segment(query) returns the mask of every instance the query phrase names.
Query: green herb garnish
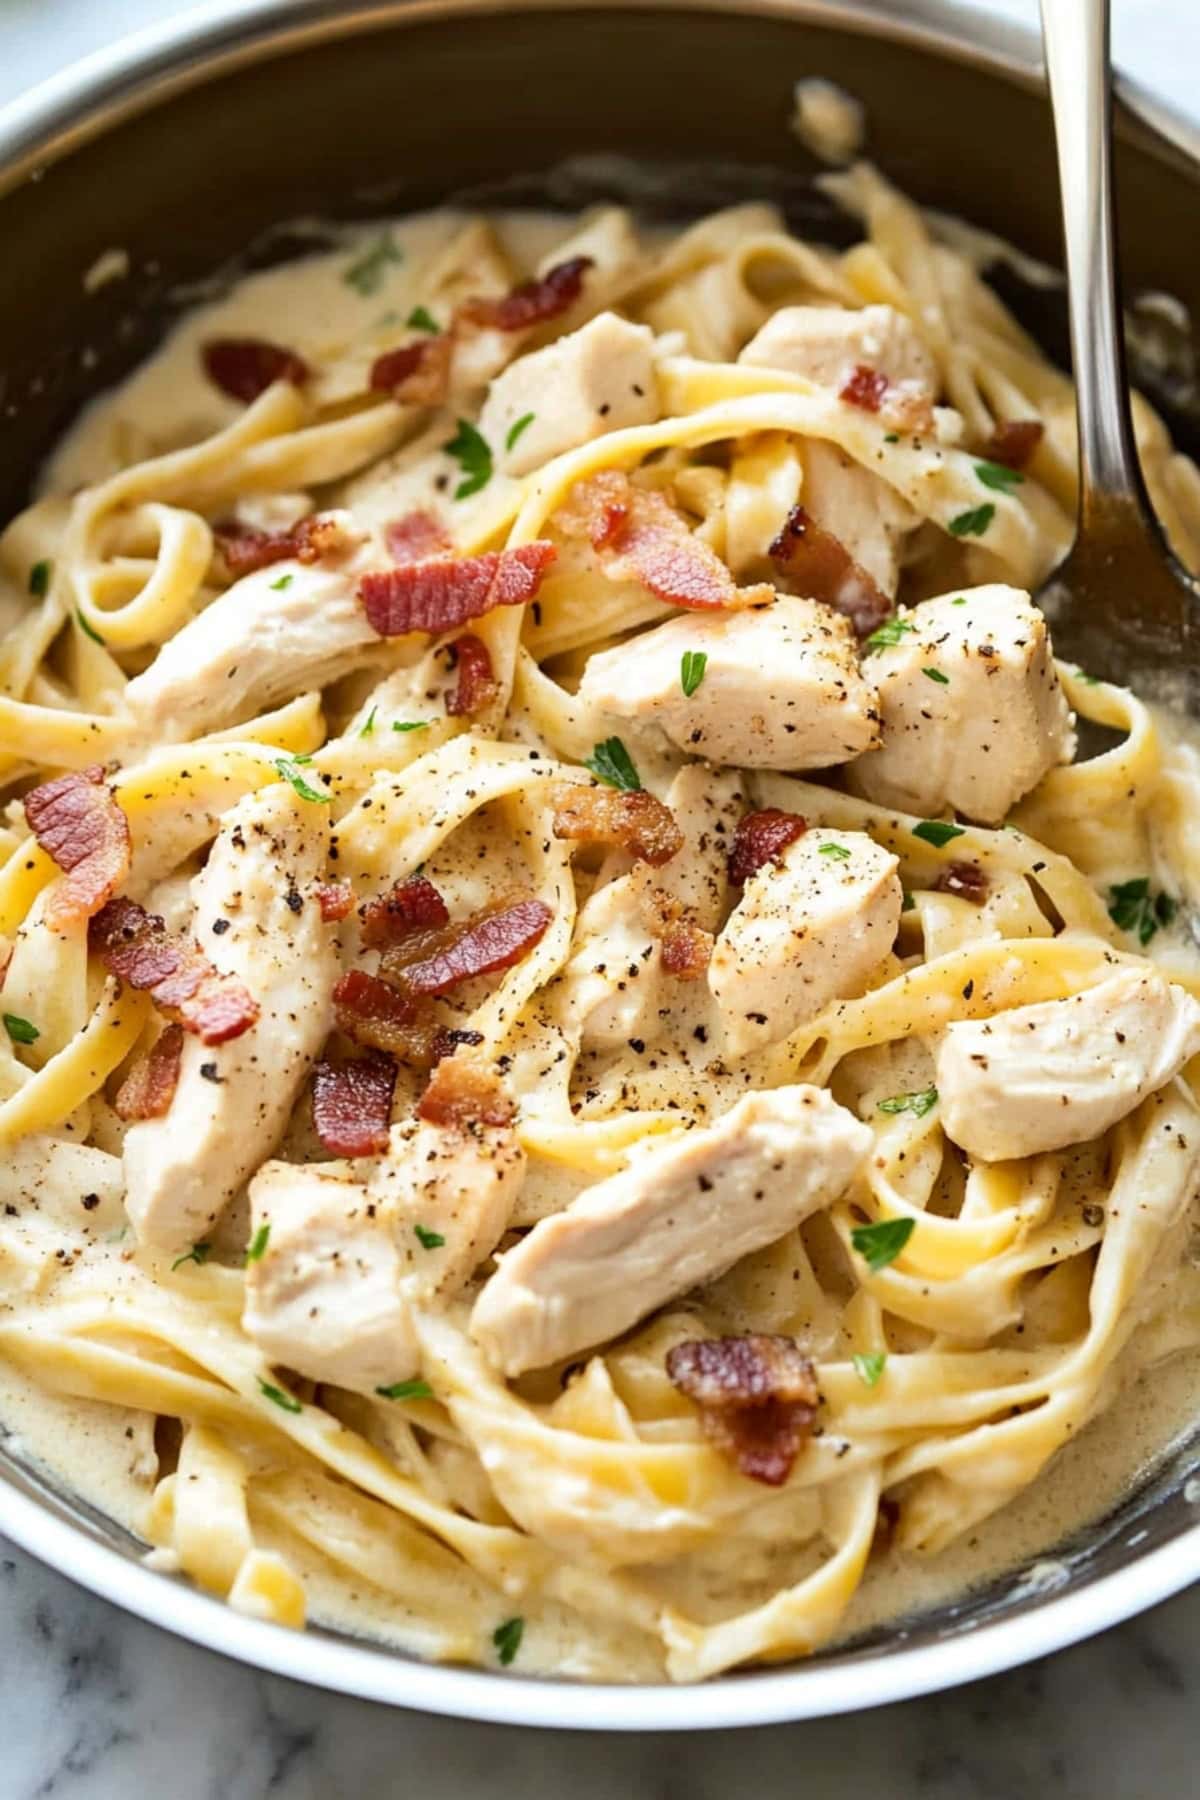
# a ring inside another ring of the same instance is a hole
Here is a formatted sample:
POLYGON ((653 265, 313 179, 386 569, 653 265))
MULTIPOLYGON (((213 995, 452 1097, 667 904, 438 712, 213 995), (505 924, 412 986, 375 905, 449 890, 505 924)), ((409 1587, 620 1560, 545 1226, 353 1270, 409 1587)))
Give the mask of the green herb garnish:
POLYGON ((378 711, 377 705, 373 705, 367 718, 360 730, 359 737, 366 737, 373 735, 376 716, 378 711))
POLYGON ((244 1260, 247 1265, 261 1259, 267 1247, 270 1235, 270 1225, 268 1221, 259 1227, 246 1251, 244 1260))
POLYGON ((415 1234, 422 1247, 427 1250, 435 1249, 444 1245, 446 1241, 444 1235, 429 1229, 418 1223, 414 1227, 415 1234))
POLYGON ((1108 915, 1120 929, 1136 934, 1141 945, 1146 946, 1160 929, 1171 925, 1178 911, 1178 902, 1163 890, 1152 894, 1148 877, 1143 877, 1109 887, 1108 915))
POLYGON ((965 606, 967 602, 966 596, 958 596, 950 603, 956 607, 961 606, 965 606))
POLYGON ((306 781, 300 770, 298 765, 312 761, 310 756, 289 758, 284 757, 275 762, 273 766, 282 779, 288 781, 298 795, 305 800, 316 803, 329 804, 332 800, 332 795, 325 791, 314 787, 306 781))
POLYGON ((17 1015, 5 1013, 2 1016, 4 1026, 11 1040, 15 1043, 27 1045, 36 1041, 40 1035, 39 1029, 29 1021, 17 1015))
POLYGON ((44 598, 48 592, 53 572, 53 563, 47 559, 41 559, 31 567, 28 580, 29 593, 38 598, 44 598))
POLYGON ((609 786, 629 791, 641 790, 642 784, 639 774, 621 739, 614 736, 596 745, 590 758, 585 759, 584 765, 595 778, 609 786))
POLYGON ((260 1377, 257 1382, 264 1397, 289 1413, 298 1414, 302 1411, 302 1404, 293 1396, 276 1386, 267 1382, 260 1377))
POLYGON ((272 591, 282 591, 287 589, 291 585, 293 578, 292 573, 285 573, 273 582, 269 584, 272 591))
POLYGON ((931 666, 925 666, 921 671, 925 677, 936 683, 943 685, 949 685, 949 677, 939 669, 931 666))
POLYGON ((915 1221, 910 1218, 894 1218, 852 1228, 851 1239, 854 1250, 864 1258, 871 1273, 877 1273, 894 1261, 907 1244, 915 1228, 915 1221))
POLYGON ((898 644, 904 635, 912 632, 915 628, 910 620, 896 614, 865 639, 864 653, 869 654, 898 644))
POLYGON ((706 652, 689 650, 684 652, 681 659, 680 680, 682 691, 686 697, 691 697, 697 690, 704 679, 708 657, 706 652))
POLYGON ((860 1378, 868 1388, 872 1388, 879 1382, 887 1361, 887 1352, 857 1353, 852 1358, 853 1365, 860 1378))
POLYGON ((418 305, 411 310, 405 322, 409 329, 418 330, 433 335, 440 334, 441 328, 426 308, 422 305, 418 305))
POLYGON ((923 1090, 899 1094, 885 1099, 878 1103, 878 1110, 884 1113, 893 1115, 905 1112, 912 1112, 918 1118, 926 1116, 937 1103, 938 1093, 935 1085, 923 1090))
POLYGON ((172 1272, 184 1263, 193 1262, 200 1266, 207 1261, 211 1253, 211 1244, 205 1241, 195 1243, 189 1251, 175 1260, 171 1266, 172 1272))
POLYGON ((527 412, 512 425, 506 436, 505 442, 506 450, 511 452, 522 435, 534 421, 536 415, 532 412, 527 412))
POLYGON ((393 721, 391 728, 394 732, 406 733, 428 728, 430 721, 393 721))
POLYGON ((492 1634, 492 1641, 496 1648, 501 1665, 506 1667, 512 1664, 519 1650, 524 1630, 524 1620, 520 1617, 513 1617, 503 1622, 492 1634))
POLYGON ((913 828, 912 835, 938 848, 942 847, 955 838, 965 834, 965 829, 945 821, 935 820, 925 820, 913 828))
POLYGON ((891 432, 884 435, 884 442, 892 444, 900 442, 900 434, 895 432, 891 432))
POLYGON ((849 848, 839 843, 831 842, 820 845, 819 854, 835 860, 849 860, 852 854, 849 848))
POLYGON ((986 532, 995 514, 995 505, 989 502, 959 514, 949 521, 948 528, 949 532, 957 537, 980 536, 986 532))
POLYGON ((76 607, 75 615, 80 628, 86 636, 101 647, 105 647, 105 640, 90 623, 83 613, 81 608, 76 607))
POLYGON ((379 1386, 374 1390, 378 1396, 396 1401, 423 1400, 433 1398, 433 1390, 426 1381, 418 1378, 399 1382, 386 1386, 379 1386))
POLYGON ((982 484, 989 489, 1003 493, 1009 493, 1012 488, 1023 483, 1025 478, 1021 472, 1005 465, 985 460, 975 464, 975 473, 982 484))
POLYGON ((454 499, 459 500, 469 497, 482 489, 493 475, 493 458, 490 446, 473 424, 460 417, 456 435, 443 446, 444 450, 459 463, 464 478, 455 490, 454 499))
POLYGON ((376 296, 386 279, 388 266, 403 262, 403 251, 395 242, 391 232, 385 231, 379 235, 343 273, 343 280, 365 298, 376 296))

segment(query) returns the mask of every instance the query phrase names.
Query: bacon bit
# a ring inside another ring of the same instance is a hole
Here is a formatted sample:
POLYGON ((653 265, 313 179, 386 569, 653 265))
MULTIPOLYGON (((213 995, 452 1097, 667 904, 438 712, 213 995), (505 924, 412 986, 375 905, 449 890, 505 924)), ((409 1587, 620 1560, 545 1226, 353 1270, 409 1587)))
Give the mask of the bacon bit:
POLYGON ((768 863, 777 863, 785 850, 808 830, 804 817, 774 808, 768 808, 744 815, 737 825, 727 865, 730 882, 742 885, 768 863))
POLYGON ((430 1001, 401 992, 384 980, 360 970, 352 970, 335 982, 333 997, 339 1029, 361 1046, 388 1053, 417 1068, 428 1069, 437 1059, 438 1023, 430 1001))
POLYGON ((389 393, 396 401, 421 406, 440 405, 448 390, 454 339, 452 331, 434 336, 425 336, 382 354, 372 363, 367 384, 372 391, 389 393))
POLYGON ((383 897, 367 901, 360 912, 363 943, 370 947, 396 944, 416 932, 440 928, 449 923, 449 913, 442 895, 428 879, 422 876, 414 876, 396 885, 383 897))
POLYGON ((237 579, 284 560, 296 560, 306 565, 312 565, 342 548, 348 539, 345 528, 338 520, 311 514, 285 530, 269 532, 244 527, 235 520, 218 522, 213 529, 224 562, 232 578, 237 579))
POLYGON ((370 1056, 336 1065, 322 1060, 314 1069, 312 1092, 312 1112, 315 1129, 324 1147, 335 1155, 353 1157, 378 1154, 387 1147, 396 1069, 392 1061, 380 1056, 370 1056))
POLYGON ((555 838, 616 846, 656 868, 668 863, 683 847, 684 837, 670 809, 647 790, 626 791, 568 783, 555 784, 551 797, 554 803, 553 830, 555 838))
POLYGON ((418 508, 383 526, 383 536, 388 551, 397 562, 418 562, 452 551, 452 541, 444 524, 434 510, 418 508))
POLYGON ((383 637, 397 636, 414 630, 433 634, 462 626, 499 606, 524 604, 534 596, 557 553, 555 546, 544 539, 514 548, 464 558, 438 557, 402 564, 389 570, 366 573, 357 588, 371 626, 383 637))
POLYGON ((892 612, 892 603, 865 570, 855 561, 840 540, 814 520, 799 503, 790 512, 782 530, 770 546, 769 555, 787 581, 787 591, 827 604, 849 619, 858 637, 867 637, 892 612))
POLYGON ((934 427, 933 398, 929 390, 923 382, 911 379, 889 383, 879 410, 880 421, 893 430, 918 435, 931 433, 934 427))
POLYGON ((354 905, 355 895, 352 886, 347 882, 318 885, 315 890, 322 920, 326 922, 337 922, 347 917, 354 905))
POLYGON ((52 928, 68 928, 92 917, 108 902, 131 868, 131 839, 127 818, 104 781, 102 767, 94 765, 81 771, 69 773, 32 789, 23 800, 26 820, 39 845, 67 875, 47 902, 44 918, 52 928))
POLYGON ((466 300, 457 310, 456 319, 475 326, 510 332, 523 331, 559 316, 577 300, 582 290, 583 276, 593 265, 592 257, 578 256, 554 265, 544 276, 527 280, 500 297, 479 297, 466 300))
POLYGON ((382 971, 411 994, 435 995, 445 993, 463 981, 507 969, 523 959, 542 938, 554 914, 542 900, 530 897, 511 901, 499 901, 467 919, 449 924, 438 931, 418 932, 383 953, 382 971))
POLYGON ((477 1047, 485 1042, 483 1033, 470 1028, 438 1029, 433 1041, 433 1062, 439 1062, 445 1058, 453 1055, 459 1046, 477 1047))
POLYGON ((138 1121, 165 1116, 169 1109, 178 1083, 183 1042, 183 1029, 178 1023, 170 1023, 164 1029, 146 1055, 135 1064, 119 1088, 113 1103, 118 1117, 126 1121, 138 1121))
POLYGON ((661 492, 635 487, 625 474, 609 469, 576 483, 554 519, 566 536, 586 539, 601 557, 605 574, 612 580, 637 582, 664 601, 695 610, 729 609, 768 604, 774 599, 773 589, 764 584, 741 589, 711 547, 693 533, 682 516, 661 492))
POLYGON ((877 413, 890 385, 889 379, 884 373, 862 363, 854 364, 839 390, 839 398, 870 413, 877 413))
POLYGON ((499 691, 494 675, 492 662, 486 645, 475 635, 468 634, 454 641, 451 647, 455 653, 457 665, 457 679, 455 687, 446 694, 446 714, 453 716, 472 716, 480 711, 493 700, 499 691))
POLYGON ((253 402, 276 381, 285 380, 302 387, 311 374, 309 368, 300 356, 291 350, 267 340, 247 337, 209 340, 202 348, 202 360, 208 378, 225 394, 246 404, 253 402))
POLYGON ((981 904, 987 898, 989 882, 986 872, 978 863, 971 861, 954 861, 941 871, 933 885, 935 890, 956 895, 976 904, 981 904))
POLYGON ((669 921, 664 931, 661 942, 661 963, 665 972, 681 980, 698 980, 705 976, 710 963, 714 945, 713 934, 685 919, 669 921))
POLYGON ((1020 420, 998 421, 983 451, 984 458, 1017 470, 1024 469, 1043 439, 1045 427, 1040 420, 1020 420))
POLYGON ((126 899, 111 900, 91 922, 88 947, 102 960, 113 975, 138 991, 148 991, 159 1009, 209 1045, 217 1045, 243 1035, 258 1019, 260 1007, 235 976, 219 974, 199 949, 168 932, 161 917, 148 914, 139 904, 126 899))
POLYGON ((814 1365, 791 1337, 753 1334, 680 1343, 667 1352, 666 1367, 670 1381, 698 1406, 705 1435, 749 1478, 778 1487, 787 1480, 799 1451, 809 1435, 820 1401, 814 1365))
POLYGON ((516 1109, 496 1073, 477 1059, 456 1054, 446 1057, 438 1063, 416 1110, 421 1119, 444 1127, 466 1130, 483 1126, 502 1127, 511 1123, 516 1109))

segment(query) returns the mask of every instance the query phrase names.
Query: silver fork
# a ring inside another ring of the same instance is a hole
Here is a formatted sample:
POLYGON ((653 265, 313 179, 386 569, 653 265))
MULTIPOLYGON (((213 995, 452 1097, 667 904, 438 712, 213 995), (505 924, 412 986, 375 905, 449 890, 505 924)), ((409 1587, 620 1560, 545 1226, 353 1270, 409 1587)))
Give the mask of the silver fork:
POLYGON ((1073 548, 1043 591, 1058 653, 1093 673, 1200 715, 1200 588, 1172 552, 1151 507, 1135 452, 1118 289, 1111 159, 1112 119, 1109 0, 1041 0, 1043 40, 1057 146, 1068 284, 1069 325, 1077 403, 1080 479, 1077 533, 1073 548))

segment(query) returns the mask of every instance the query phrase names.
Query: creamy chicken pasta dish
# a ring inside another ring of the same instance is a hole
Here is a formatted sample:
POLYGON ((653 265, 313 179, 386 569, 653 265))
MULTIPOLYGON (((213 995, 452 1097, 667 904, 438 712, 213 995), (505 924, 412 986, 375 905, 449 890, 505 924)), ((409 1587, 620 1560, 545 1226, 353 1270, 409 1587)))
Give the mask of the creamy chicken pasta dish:
MULTIPOLYGON (((1059 1542, 1194 1415, 1200 1276, 1189 1248, 1200 1163, 1200 973, 1188 913, 1200 887, 1200 761, 1181 729, 1129 693, 1057 661, 1035 592, 1068 546, 1075 496, 1072 392, 983 282, 977 262, 863 164, 835 181, 864 234, 846 253, 795 240, 770 205, 743 205, 669 234, 611 208, 572 218, 436 212, 351 235, 208 302, 66 438, 31 505, 3 534, 0 736, 7 796, 0 875, 0 1414, 14 1446, 140 1536, 153 1563, 284 1626, 315 1618, 438 1659, 605 1680, 698 1680, 741 1664, 801 1655, 1059 1542), (1108 750, 1077 760, 1080 723, 1109 727, 1108 750), (1068 1446, 1088 1427, 1087 1474, 1068 1446)), ((1200 561, 1200 477, 1139 402, 1140 443, 1153 498, 1184 556, 1200 561)))

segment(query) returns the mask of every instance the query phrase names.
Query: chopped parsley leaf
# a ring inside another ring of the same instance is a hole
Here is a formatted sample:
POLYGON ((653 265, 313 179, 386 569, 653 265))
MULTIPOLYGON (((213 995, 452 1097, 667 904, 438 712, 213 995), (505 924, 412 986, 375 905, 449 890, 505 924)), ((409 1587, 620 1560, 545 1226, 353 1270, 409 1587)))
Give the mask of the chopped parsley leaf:
POLYGON ((995 513, 995 505, 989 502, 958 514, 949 521, 948 529, 951 534, 957 537, 984 535, 990 525, 995 513))
POLYGON ((43 558, 31 566, 28 581, 28 587, 30 594, 38 598, 44 598, 48 592, 53 572, 53 562, 43 558))
POLYGON ((211 1244, 206 1241, 195 1243, 189 1251, 175 1260, 171 1266, 172 1272, 184 1263, 195 1262, 198 1266, 204 1264, 208 1259, 211 1252, 211 1244))
POLYGON ((104 639, 96 630, 87 619, 80 608, 76 606, 76 618, 80 628, 87 637, 102 647, 106 644, 104 639))
POLYGON ((246 1251, 244 1260, 246 1264, 253 1263, 262 1257, 268 1245, 270 1234, 270 1225, 268 1221, 259 1227, 246 1251))
POLYGON ((387 278, 388 264, 398 264, 403 261, 403 251, 395 242, 391 232, 385 230, 364 251, 358 258, 344 270, 342 280, 365 298, 370 298, 377 294, 387 278))
POLYGON ((907 1244, 915 1228, 915 1221, 910 1218, 893 1218, 853 1228, 851 1238, 853 1249, 864 1258, 871 1273, 878 1273, 896 1259, 907 1244))
POLYGON ((373 705, 367 718, 360 730, 359 737, 366 737, 373 734, 377 712, 377 705, 373 705))
POLYGON ((934 846, 940 848, 955 838, 965 834, 964 828, 948 822, 939 820, 924 820, 913 828, 913 836, 934 846))
POLYGON ((951 604, 955 606, 964 606, 968 603, 965 595, 954 598, 951 604))
POLYGON ((905 1112, 910 1112, 919 1118, 927 1115, 937 1103, 938 1093, 935 1085, 923 1090, 898 1094, 878 1102, 878 1110, 884 1113, 893 1115, 905 1112))
POLYGON ((482 489, 493 475, 493 456, 489 444, 470 421, 460 418, 456 435, 443 446, 444 450, 458 462, 464 475, 455 491, 454 498, 460 500, 469 497, 482 489))
POLYGON ((681 659, 680 678, 681 690, 687 698, 693 696, 704 679, 708 657, 706 652, 689 650, 684 652, 681 659))
POLYGON ((443 1234, 430 1230, 419 1223, 414 1225, 415 1234, 422 1247, 427 1250, 435 1249, 444 1245, 446 1240, 443 1234))
POLYGON ((585 759, 584 766, 600 781, 610 786, 629 791, 641 790, 643 784, 636 768, 621 739, 615 736, 595 745, 591 758, 585 759))
POLYGON ((512 1664, 519 1650, 524 1630, 524 1620, 520 1617, 513 1617, 503 1622, 492 1634, 492 1641, 497 1650, 499 1662, 506 1667, 512 1664))
POLYGON ((896 614, 868 636, 863 649, 866 655, 898 644, 904 635, 913 631, 915 627, 910 620, 896 614))
POLYGON ((427 309, 422 305, 418 305, 411 310, 405 322, 409 329, 418 330, 433 335, 440 334, 441 328, 427 309))
POLYGON ((389 1385, 376 1387, 375 1392, 381 1397, 397 1401, 433 1399, 433 1390, 426 1381, 418 1378, 399 1382, 389 1385))
POLYGON ((872 1388, 879 1382, 887 1361, 887 1352, 857 1353, 852 1358, 853 1365, 860 1378, 868 1388, 872 1388))
POLYGON ((39 1038, 40 1030, 28 1020, 18 1015, 5 1012, 2 1016, 4 1026, 11 1040, 19 1044, 31 1044, 39 1038))
POLYGON ((428 728, 430 721, 393 721, 391 728, 394 732, 406 733, 428 728))
POLYGON ((902 912, 913 910, 915 905, 912 893, 906 889, 902 889, 902 912))
POLYGON ((900 442, 900 434, 895 432, 885 434, 883 442, 892 444, 900 442))
POLYGON ((532 411, 526 413, 513 424, 506 435, 505 444, 506 450, 511 452, 522 435, 534 421, 536 415, 532 411))
POLYGON ((264 1396, 282 1409, 290 1413, 299 1414, 302 1410, 302 1404, 293 1396, 276 1386, 267 1382, 260 1377, 258 1383, 260 1390, 264 1396))
POLYGON ((1140 877, 1124 883, 1110 886, 1108 912, 1110 918, 1120 929, 1136 934, 1141 945, 1146 946, 1160 929, 1171 925, 1178 911, 1178 902, 1163 890, 1152 894, 1148 877, 1140 877))
POLYGON ((290 572, 282 575, 270 584, 271 591, 281 591, 285 590, 290 586, 294 576, 290 572))
POLYGON ((848 847, 836 842, 831 842, 820 845, 818 853, 831 859, 842 860, 849 860, 852 853, 848 847))
POLYGON ((1019 470, 1000 464, 985 460, 975 464, 975 473, 982 484, 989 489, 1003 493, 1009 493, 1012 488, 1023 483, 1025 478, 1019 470))
POLYGON ((292 758, 282 757, 273 764, 281 778, 288 781, 298 795, 303 799, 316 803, 329 804, 332 800, 332 795, 326 791, 313 787, 300 772, 298 765, 312 761, 311 756, 297 757, 292 758))
POLYGON ((922 667, 923 676, 940 685, 949 685, 949 677, 939 669, 931 666, 922 667))

